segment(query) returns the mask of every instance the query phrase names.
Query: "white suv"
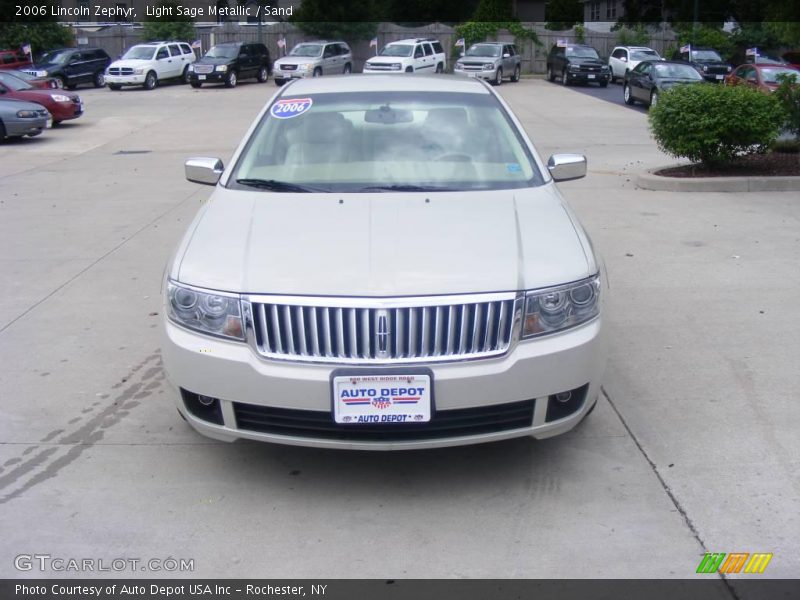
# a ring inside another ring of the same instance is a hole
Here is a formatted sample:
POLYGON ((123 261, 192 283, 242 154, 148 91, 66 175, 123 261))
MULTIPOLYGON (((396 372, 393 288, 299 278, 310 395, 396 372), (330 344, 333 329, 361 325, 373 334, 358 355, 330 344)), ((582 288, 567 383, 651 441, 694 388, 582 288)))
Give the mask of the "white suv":
POLYGON ((188 84, 189 65, 195 62, 196 56, 189 44, 182 42, 152 42, 133 46, 125 53, 121 59, 110 64, 106 71, 105 80, 112 92, 118 90, 123 86, 133 86, 140 85, 148 90, 154 89, 160 81, 180 78, 188 84))
POLYGON ((612 84, 619 78, 624 78, 626 73, 632 70, 641 62, 649 60, 663 60, 659 54, 654 50, 648 47, 634 46, 616 46, 609 57, 610 80, 612 84))
POLYGON ((378 56, 372 57, 366 61, 363 72, 368 74, 381 73, 442 73, 446 68, 446 58, 442 45, 438 40, 427 38, 415 38, 392 42, 386 45, 378 56))

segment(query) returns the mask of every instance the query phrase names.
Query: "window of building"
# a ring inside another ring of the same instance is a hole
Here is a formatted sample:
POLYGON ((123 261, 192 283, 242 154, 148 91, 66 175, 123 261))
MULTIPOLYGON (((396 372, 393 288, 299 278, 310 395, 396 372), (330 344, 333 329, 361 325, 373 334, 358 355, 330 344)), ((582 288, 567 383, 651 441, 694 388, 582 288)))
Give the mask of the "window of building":
POLYGON ((591 1, 590 4, 590 21, 599 21, 600 17, 600 1, 591 1))
POLYGON ((606 7, 606 19, 610 21, 612 20, 616 20, 617 14, 617 5, 616 0, 608 0, 606 7))

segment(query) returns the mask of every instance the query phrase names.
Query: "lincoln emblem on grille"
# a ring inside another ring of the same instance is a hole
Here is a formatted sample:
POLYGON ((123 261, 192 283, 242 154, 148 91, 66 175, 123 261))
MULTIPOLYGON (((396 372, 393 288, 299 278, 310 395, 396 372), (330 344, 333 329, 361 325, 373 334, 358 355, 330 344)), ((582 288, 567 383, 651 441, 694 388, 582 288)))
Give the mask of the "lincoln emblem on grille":
POLYGON ((384 309, 380 309, 376 311, 375 335, 375 343, 376 353, 379 358, 384 358, 388 356, 389 352, 390 331, 389 324, 388 311, 384 309))

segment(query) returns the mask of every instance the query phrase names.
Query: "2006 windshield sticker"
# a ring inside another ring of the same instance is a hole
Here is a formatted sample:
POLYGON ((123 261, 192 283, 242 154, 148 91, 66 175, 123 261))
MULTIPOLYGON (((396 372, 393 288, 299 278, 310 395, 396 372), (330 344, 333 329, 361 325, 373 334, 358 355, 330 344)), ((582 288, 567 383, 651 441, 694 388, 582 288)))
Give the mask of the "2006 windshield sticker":
POLYGON ((282 99, 275 102, 270 109, 270 114, 274 117, 281 119, 293 118, 301 115, 307 112, 311 107, 314 101, 310 98, 296 98, 294 99, 282 99))

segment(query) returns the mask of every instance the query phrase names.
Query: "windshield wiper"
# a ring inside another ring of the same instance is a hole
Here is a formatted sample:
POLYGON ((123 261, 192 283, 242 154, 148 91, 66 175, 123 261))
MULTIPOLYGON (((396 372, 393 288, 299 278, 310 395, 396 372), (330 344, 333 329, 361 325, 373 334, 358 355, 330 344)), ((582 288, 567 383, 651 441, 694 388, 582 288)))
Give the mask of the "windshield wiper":
POLYGON ((322 192, 329 191, 323 189, 310 187, 272 179, 243 178, 235 180, 237 183, 245 186, 252 187, 274 191, 297 192, 301 193, 318 192, 322 192))
POLYGON ((373 186, 369 186, 361 188, 357 191, 361 192, 368 191, 396 191, 401 192, 405 191, 409 192, 420 191, 418 192, 429 191, 457 191, 457 189, 437 186, 425 186, 406 184, 394 184, 396 185, 373 186))

